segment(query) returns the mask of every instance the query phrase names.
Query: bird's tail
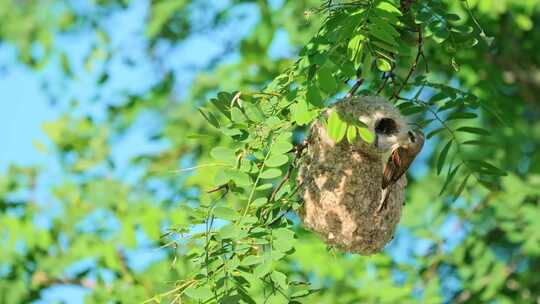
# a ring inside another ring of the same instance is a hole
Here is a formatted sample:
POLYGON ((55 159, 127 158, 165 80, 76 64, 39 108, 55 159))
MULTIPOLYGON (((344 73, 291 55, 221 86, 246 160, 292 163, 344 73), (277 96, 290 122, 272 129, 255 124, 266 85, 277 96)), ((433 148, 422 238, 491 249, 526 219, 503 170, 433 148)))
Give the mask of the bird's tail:
POLYGON ((381 195, 381 200, 377 209, 377 213, 378 213, 383 210, 386 206, 386 204, 390 191, 390 187, 386 187, 388 188, 383 189, 381 195))

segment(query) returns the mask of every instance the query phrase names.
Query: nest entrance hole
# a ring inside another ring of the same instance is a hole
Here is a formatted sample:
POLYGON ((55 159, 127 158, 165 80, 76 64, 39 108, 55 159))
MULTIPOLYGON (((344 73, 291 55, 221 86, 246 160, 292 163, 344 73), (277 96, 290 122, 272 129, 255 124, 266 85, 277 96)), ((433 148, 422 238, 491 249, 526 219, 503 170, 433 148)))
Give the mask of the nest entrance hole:
POLYGON ((391 135, 395 134, 399 132, 399 128, 397 123, 394 119, 388 118, 380 118, 375 124, 375 131, 377 134, 390 135, 391 135))

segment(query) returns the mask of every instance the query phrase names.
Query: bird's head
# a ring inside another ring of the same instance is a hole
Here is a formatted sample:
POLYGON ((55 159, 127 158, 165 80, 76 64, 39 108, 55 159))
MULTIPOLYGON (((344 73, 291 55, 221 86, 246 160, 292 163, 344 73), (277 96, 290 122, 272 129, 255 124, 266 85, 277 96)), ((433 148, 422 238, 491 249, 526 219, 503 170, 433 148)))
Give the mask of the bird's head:
POLYGON ((407 137, 404 144, 405 145, 418 151, 423 147, 425 141, 425 137, 423 132, 419 129, 415 129, 413 130, 409 130, 407 133, 407 137))

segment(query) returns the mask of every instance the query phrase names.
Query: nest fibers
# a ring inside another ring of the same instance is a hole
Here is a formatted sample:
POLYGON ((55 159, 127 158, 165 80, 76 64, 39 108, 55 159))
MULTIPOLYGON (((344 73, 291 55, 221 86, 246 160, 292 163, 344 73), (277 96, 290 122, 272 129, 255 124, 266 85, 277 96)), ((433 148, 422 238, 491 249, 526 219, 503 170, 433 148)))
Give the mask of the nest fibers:
POLYGON ((399 221, 404 200, 407 181, 404 175, 392 186, 386 208, 378 212, 376 210, 381 200, 381 188, 383 167, 387 160, 389 149, 399 136, 410 129, 405 120, 396 108, 382 97, 354 97, 339 101, 324 114, 327 115, 334 110, 364 122, 377 137, 374 143, 370 144, 358 138, 355 143, 351 144, 344 140, 337 144, 329 137, 321 121, 316 121, 311 127, 307 142, 306 152, 302 158, 298 179, 302 186, 301 194, 305 203, 299 214, 306 227, 318 233, 328 245, 333 245, 345 251, 367 255, 380 252, 393 237, 396 226, 399 221))

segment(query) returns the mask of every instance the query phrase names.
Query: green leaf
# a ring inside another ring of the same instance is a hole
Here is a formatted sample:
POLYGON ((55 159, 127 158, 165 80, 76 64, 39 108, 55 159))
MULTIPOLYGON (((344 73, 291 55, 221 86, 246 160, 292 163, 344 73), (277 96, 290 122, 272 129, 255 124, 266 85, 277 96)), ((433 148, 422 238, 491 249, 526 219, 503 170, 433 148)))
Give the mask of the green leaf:
POLYGON ((262 263, 264 261, 262 257, 253 255, 251 255, 246 257, 241 261, 241 265, 244 266, 250 266, 262 263))
POLYGON ((376 62, 377 68, 381 71, 385 72, 389 72, 391 69, 392 68, 390 63, 387 59, 383 58, 377 58, 376 62))
POLYGON ((102 85, 109 79, 109 74, 107 73, 102 73, 98 80, 97 79, 97 84, 102 85))
POLYGON ((457 200, 464 190, 471 175, 470 173, 466 175, 466 176, 462 181, 454 195, 454 199, 453 201, 457 200))
MULTIPOLYGON (((288 304, 290 303, 287 297, 279 291, 275 290, 270 293, 266 302, 266 303, 271 304, 288 304)), ((292 302, 294 303, 292 304, 298 304, 296 303, 292 302)))
POLYGON ((220 185, 227 184, 231 179, 231 177, 226 170, 219 170, 216 175, 214 181, 214 183, 220 185))
POLYGON ((243 123, 247 121, 246 117, 242 111, 236 107, 233 107, 231 110, 231 120, 235 122, 236 123, 243 123))
POLYGON ((455 112, 451 114, 450 114, 447 119, 448 121, 452 120, 463 119, 473 119, 478 117, 478 115, 474 113, 466 112, 455 112))
POLYGON ((322 107, 323 105, 323 100, 318 88, 319 87, 317 87, 313 85, 308 85, 306 93, 306 98, 308 103, 313 105, 317 107, 322 107))
POLYGON ((462 145, 473 145, 486 147, 487 146, 496 146, 496 143, 490 142, 483 140, 468 140, 470 141, 466 141, 462 142, 462 145))
POLYGON ((255 105, 249 102, 243 102, 242 105, 244 109, 245 113, 245 114, 248 118, 250 120, 257 123, 263 122, 265 119, 265 117, 259 108, 255 105))
POLYGON ((375 138, 375 134, 368 129, 367 127, 357 127, 360 137, 366 142, 370 144, 374 142, 375 138))
POLYGON ((289 159, 287 155, 281 154, 273 154, 266 160, 265 165, 265 166, 270 167, 279 167, 287 163, 289 159))
POLYGON ((270 277, 272 280, 274 282, 281 288, 285 290, 288 288, 287 277, 286 275, 278 271, 273 271, 270 276, 270 277))
POLYGON ((67 77, 73 77, 73 73, 69 59, 66 53, 62 52, 60 55, 61 64, 63 71, 67 77))
POLYGON ((401 16, 402 14, 399 8, 398 8, 388 1, 380 1, 377 6, 377 8, 387 12, 401 16))
POLYGON ((198 300, 204 301, 213 297, 214 295, 211 290, 210 287, 206 286, 202 286, 197 288, 195 287, 191 287, 187 288, 184 292, 185 295, 193 299, 198 300))
POLYGON ((170 18, 179 11, 190 2, 183 0, 177 1, 170 1, 156 2, 149 6, 151 9, 150 17, 147 24, 146 29, 146 34, 151 38, 157 36, 170 18))
POLYGON ((264 123, 269 127, 272 128, 274 128, 278 126, 282 123, 281 119, 276 116, 271 116, 266 119, 264 123))
POLYGON ((336 110, 333 110, 330 114, 327 124, 327 130, 329 137, 337 143, 339 143, 344 137, 346 133, 347 129, 347 125, 339 116, 336 110))
POLYGON ((362 65, 362 69, 361 74, 362 72, 362 76, 365 80, 368 77, 371 70, 372 62, 373 61, 371 52, 369 51, 365 52, 365 53, 362 65))
POLYGON ((371 23, 368 28, 369 34, 384 42, 394 46, 398 46, 394 36, 399 36, 399 34, 394 28, 381 18, 372 16, 370 19, 371 23))
MULTIPOLYGON (((191 133, 187 135, 186 136, 187 139, 199 140, 206 139, 210 139, 214 138, 213 136, 206 134, 199 134, 191 133)), ((42 149, 47 149, 46 148, 46 147, 42 147, 40 150, 41 153, 41 150, 45 151, 47 151, 42 149)))
POLYGON ((432 38, 435 42, 440 44, 440 43, 444 42, 448 38, 450 34, 447 27, 445 22, 437 20, 437 21, 430 23, 429 28, 433 34, 432 38))
POLYGON ((270 151, 271 154, 284 154, 290 152, 294 147, 290 142, 282 141, 278 141, 274 143, 271 148, 270 151))
POLYGON ((272 232, 272 234, 274 238, 273 245, 274 249, 280 252, 286 252, 292 249, 296 241, 294 238, 294 233, 292 230, 285 228, 279 228, 272 232))
POLYGON ((450 149, 453 141, 451 140, 450 139, 446 145, 445 145, 440 154, 437 164, 437 174, 439 175, 441 171, 450 149))
POLYGON ((226 163, 230 165, 236 165, 237 159, 234 150, 224 147, 219 146, 211 150, 210 154, 212 158, 218 161, 226 163))
POLYGON ((266 183, 261 185, 256 188, 257 191, 264 191, 272 188, 273 186, 273 184, 271 183, 266 183))
POLYGON ((480 173, 488 175, 503 176, 507 176, 507 173, 503 170, 502 170, 491 164, 483 160, 468 160, 467 163, 469 166, 479 171, 480 173))
POLYGON ((451 21, 459 21, 460 19, 459 15, 451 13, 447 14, 446 13, 444 17, 448 20, 451 21))
POLYGON ((206 113, 202 108, 198 108, 199 112, 210 124, 216 128, 220 128, 220 126, 219 122, 215 116, 210 112, 206 113))
POLYGON ((249 299, 245 302, 248 303, 255 303, 255 302, 251 297, 247 296, 248 297, 243 297, 243 295, 237 294, 235 295, 226 295, 221 298, 219 302, 221 304, 233 304, 242 303, 241 299, 245 298, 249 299))
POLYGON ((480 36, 485 43, 489 46, 491 46, 493 42, 496 39, 493 37, 487 36, 483 30, 480 34, 480 36))
POLYGON ((348 142, 352 144, 354 143, 357 136, 357 130, 355 126, 350 125, 347 129, 347 138, 348 142))
POLYGON ((451 109, 456 108, 463 105, 463 102, 460 100, 448 100, 436 111, 438 112, 442 112, 451 109))
POLYGON ((265 197, 260 197, 253 201, 253 207, 254 205, 257 209, 258 208, 264 205, 268 202, 268 199, 265 197))
POLYGON ((309 111, 307 102, 305 99, 301 99, 294 105, 293 116, 293 120, 299 125, 305 125, 311 122, 315 116, 316 115, 314 111, 309 111))
POLYGON ((395 46, 399 46, 394 38, 390 34, 379 27, 375 26, 371 26, 369 29, 369 33, 376 38, 390 45, 395 46))
POLYGON ((363 44, 364 39, 365 41, 365 36, 361 34, 358 34, 351 38, 348 44, 348 49, 349 59, 355 63, 359 61, 363 44))
POLYGON ((335 93, 337 90, 337 84, 335 79, 333 75, 333 70, 327 65, 329 64, 326 64, 320 68, 317 72, 317 74, 318 86, 325 92, 331 95, 335 93))
POLYGON ((228 207, 220 206, 221 207, 216 207, 213 211, 214 215, 219 218, 232 221, 238 218, 239 216, 238 212, 237 211, 233 209, 228 207))
POLYGON ((460 167, 463 165, 461 164, 459 164, 459 165, 452 169, 448 174, 444 184, 440 191, 439 196, 442 195, 453 180, 460 167))
POLYGON ((395 54, 399 52, 397 47, 396 47, 380 41, 375 40, 371 42, 372 44, 372 45, 376 46, 381 49, 395 54))
POLYGON ((268 259, 265 259, 263 263, 260 264, 254 269, 253 274, 254 275, 257 277, 262 278, 272 271, 272 260, 268 259))
POLYGON ((259 176, 263 179, 271 179, 276 178, 282 175, 282 171, 276 168, 273 168, 271 169, 266 170, 259 176))
POLYGON ((463 42, 458 45, 460 47, 467 48, 471 48, 477 45, 479 41, 475 38, 471 38, 463 42))
POLYGON ((428 139, 432 138, 432 137, 441 132, 447 129, 444 127, 440 127, 442 128, 439 128, 435 130, 430 132, 426 137, 428 139))
POLYGON ((401 111, 402 114, 407 116, 419 113, 422 113, 426 111, 424 106, 411 106, 406 108, 401 111))
POLYGON ((226 239, 239 240, 247 236, 247 233, 235 225, 233 224, 228 224, 224 226, 219 230, 219 235, 222 239, 226 239))
POLYGON ((225 92, 221 92, 219 93, 218 94, 218 99, 214 98, 210 100, 213 106, 217 109, 228 118, 230 117, 230 102, 232 98, 229 93, 225 92))
POLYGON ((226 135, 232 137, 237 136, 242 134, 242 133, 239 129, 233 128, 232 129, 226 128, 220 128, 221 132, 226 135))
POLYGON ((252 183, 251 177, 246 173, 235 169, 225 169, 225 170, 228 175, 238 186, 242 186, 246 187, 251 185, 252 183))
POLYGON ((490 135, 490 133, 489 131, 482 128, 472 127, 461 127, 456 130, 456 131, 469 133, 481 135, 490 135))

